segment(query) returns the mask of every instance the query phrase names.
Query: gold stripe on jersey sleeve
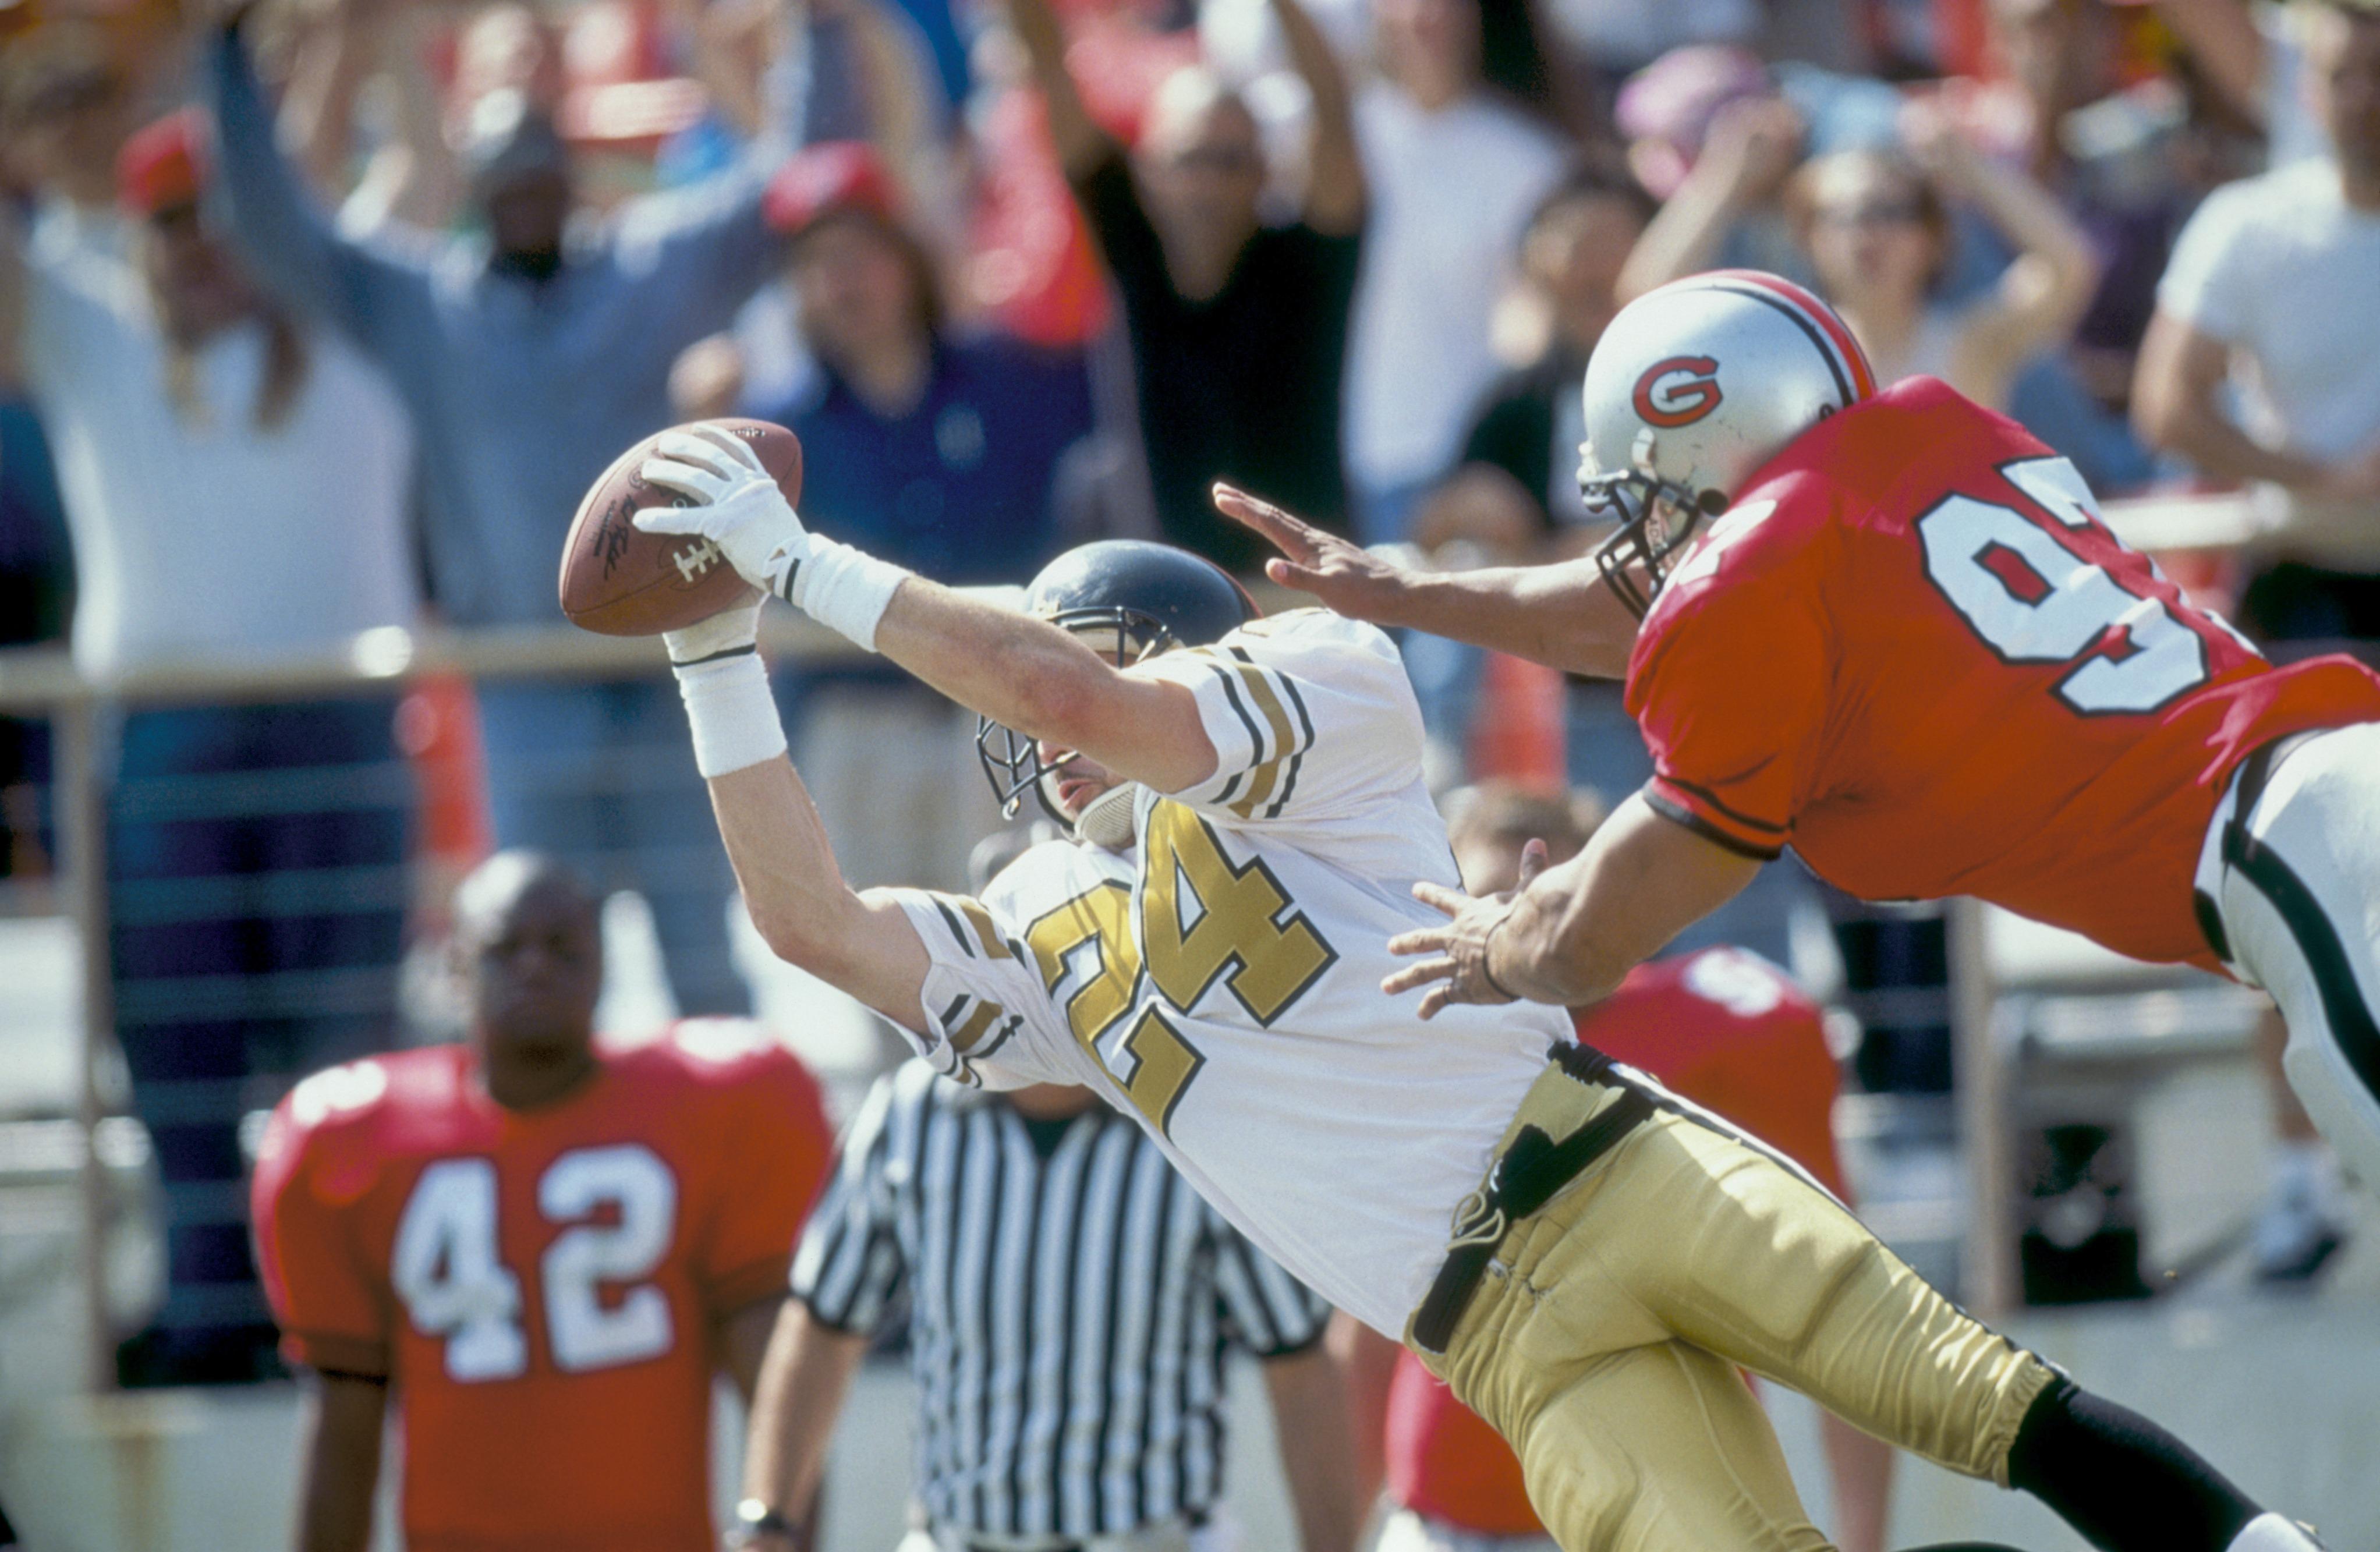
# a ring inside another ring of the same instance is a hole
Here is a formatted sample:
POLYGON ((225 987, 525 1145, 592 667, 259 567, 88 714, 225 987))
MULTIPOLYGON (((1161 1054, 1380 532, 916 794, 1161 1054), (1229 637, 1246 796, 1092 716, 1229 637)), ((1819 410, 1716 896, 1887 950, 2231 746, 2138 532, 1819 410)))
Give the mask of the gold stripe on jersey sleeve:
POLYGON ((1005 941, 1001 938, 988 911, 978 900, 961 896, 953 896, 952 903, 972 928, 987 956, 992 959, 1011 959, 1014 957, 1005 941))
POLYGON ((947 1033, 953 1048, 962 1052, 969 1052, 993 1025, 1006 1016, 1006 1010, 999 1004, 978 999, 974 1009, 957 1026, 947 1033))
POLYGON ((1258 806, 1269 797, 1281 770, 1283 761, 1276 759, 1257 767, 1250 772, 1248 788, 1241 798, 1227 805, 1231 812, 1245 819, 1253 819, 1258 806))
POLYGON ((1287 711, 1265 673, 1252 664, 1241 662, 1235 665, 1254 701, 1272 733, 1271 757, 1275 759, 1284 758, 1296 749, 1294 730, 1287 711))

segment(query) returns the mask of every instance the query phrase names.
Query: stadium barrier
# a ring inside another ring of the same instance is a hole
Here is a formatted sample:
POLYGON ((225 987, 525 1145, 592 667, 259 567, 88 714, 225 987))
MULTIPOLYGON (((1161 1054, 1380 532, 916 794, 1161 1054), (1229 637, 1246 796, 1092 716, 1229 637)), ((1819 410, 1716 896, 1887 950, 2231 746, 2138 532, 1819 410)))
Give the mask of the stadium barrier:
MULTIPOLYGON (((314 654, 250 658, 198 655, 97 682, 79 676, 63 649, 0 649, 0 715, 51 724, 54 776, 46 817, 58 846, 52 880, 0 888, 0 914, 67 917, 82 944, 74 1148, 81 1211, 80 1275, 88 1318, 87 1376, 95 1392, 114 1388, 115 1372, 106 1299, 103 1228, 111 1211, 110 1159, 125 1150, 91 1145, 124 1128, 110 1101, 116 1025, 106 947, 112 915, 106 867, 108 774, 102 768, 101 734, 109 718, 126 709, 394 694, 428 676, 556 681, 660 677, 667 670, 653 641, 595 636, 560 624, 462 630, 378 628, 314 654)), ((1961 1297, 1982 1315, 2004 1313, 2018 1303, 2018 1211, 2010 1081, 2016 1037, 1995 1033, 1996 983, 1985 911, 1962 900, 1950 904, 1949 940, 1957 1116, 1969 1197, 1961 1239, 1961 1297)), ((2264 525, 2241 498, 2191 496, 2108 504, 2107 515, 2118 532, 2143 549, 2222 552, 2253 537, 2264 525)), ((835 634, 789 611, 768 612, 761 644, 772 663, 808 666, 856 660, 860 652, 835 634)), ((988 588, 980 593, 1014 607, 1017 588, 988 588)), ((1258 583, 1269 602, 1296 598, 1258 583)))

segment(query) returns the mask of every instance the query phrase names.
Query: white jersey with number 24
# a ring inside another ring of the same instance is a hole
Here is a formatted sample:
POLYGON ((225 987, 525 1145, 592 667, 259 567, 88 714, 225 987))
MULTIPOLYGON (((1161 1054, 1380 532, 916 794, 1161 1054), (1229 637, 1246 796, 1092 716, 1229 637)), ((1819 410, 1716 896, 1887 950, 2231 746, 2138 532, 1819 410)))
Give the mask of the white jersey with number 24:
POLYGON ((1132 670, 1188 686, 1220 758, 1217 773, 1190 791, 1139 798, 1135 850, 1123 855, 1073 842, 1037 846, 992 881, 979 901, 915 890, 893 891, 933 956, 922 995, 926 1054, 954 1079, 999 1087, 1038 1082, 1089 1085, 1139 1118, 1184 1173, 1240 1230, 1325 1298, 1395 1337, 1444 1257, 1453 1209, 1473 1188, 1552 1042, 1571 1036, 1567 1015, 1548 1006, 1454 1007, 1423 1024, 1416 996, 1388 998, 1378 983, 1400 964, 1384 948, 1393 934, 1444 919, 1410 894, 1416 879, 1459 887, 1444 824, 1425 789, 1420 712, 1395 647, 1378 628, 1313 609, 1255 621, 1213 645, 1172 652, 1132 670))

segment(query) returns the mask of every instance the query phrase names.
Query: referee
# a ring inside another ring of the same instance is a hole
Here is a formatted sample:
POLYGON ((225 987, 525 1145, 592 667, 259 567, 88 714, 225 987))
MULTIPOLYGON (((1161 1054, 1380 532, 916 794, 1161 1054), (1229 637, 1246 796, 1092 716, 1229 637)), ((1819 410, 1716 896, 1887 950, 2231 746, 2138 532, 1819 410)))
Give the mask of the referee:
POLYGON ((1224 1490, 1226 1348, 1236 1344, 1263 1359, 1286 1468, 1306 1552, 1351 1552, 1356 1529, 1346 1411, 1337 1370, 1321 1348, 1330 1308, 1246 1243, 1177 1174, 1143 1131, 1082 1088, 1038 1086, 999 1095, 953 1085, 916 1060, 879 1082, 852 1126, 837 1177, 811 1219, 794 1265, 794 1299, 781 1316, 758 1381, 738 1517, 728 1544, 776 1552, 811 1542, 793 1509, 810 1503, 837 1414, 875 1327, 905 1297, 917 1401, 917 1485, 934 1544, 947 1552, 1223 1552, 1229 1541, 1213 1517, 1224 1490))

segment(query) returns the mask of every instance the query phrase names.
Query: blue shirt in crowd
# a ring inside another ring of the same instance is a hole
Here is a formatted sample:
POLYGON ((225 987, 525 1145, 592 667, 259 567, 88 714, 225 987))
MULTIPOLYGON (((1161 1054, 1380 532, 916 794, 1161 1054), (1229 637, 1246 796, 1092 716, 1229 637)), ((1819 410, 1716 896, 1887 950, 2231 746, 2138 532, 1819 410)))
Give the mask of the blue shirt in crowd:
POLYGON ((1060 539, 1051 500, 1062 455, 1092 430, 1092 400, 1086 365, 1080 355, 1039 351, 1003 335, 938 339, 927 388, 913 409, 890 418, 876 412, 831 370, 800 399, 761 413, 791 427, 803 441, 805 470, 801 513, 820 531, 949 585, 1023 583, 1053 553, 1060 539))
POLYGON ((726 327, 740 306, 782 266, 783 240, 764 223, 760 200, 774 157, 755 147, 735 170, 688 189, 632 200, 602 228, 574 243, 557 274, 538 281, 491 270, 484 243, 406 231, 359 240, 341 236, 275 148, 273 114, 237 34, 226 30, 212 46, 207 75, 217 121, 217 196, 248 263, 275 295, 342 330, 388 373, 416 421, 429 591, 448 621, 470 624, 556 621, 558 560, 569 523, 586 489, 624 449, 674 420, 666 389, 670 366, 687 345, 726 327))

